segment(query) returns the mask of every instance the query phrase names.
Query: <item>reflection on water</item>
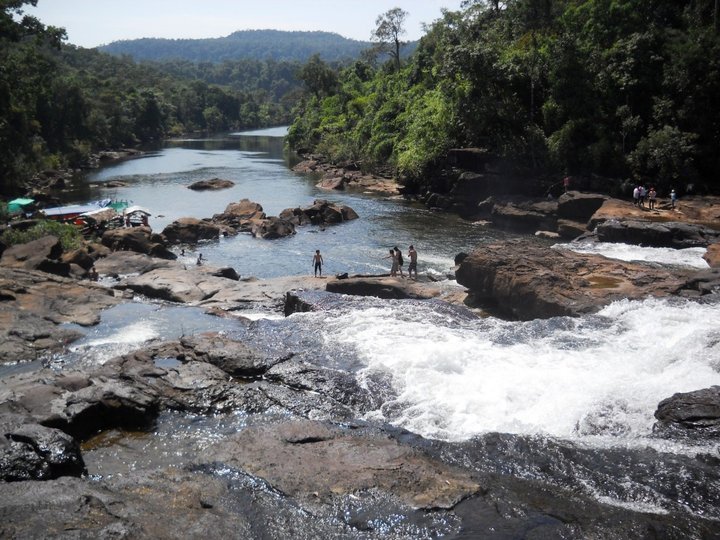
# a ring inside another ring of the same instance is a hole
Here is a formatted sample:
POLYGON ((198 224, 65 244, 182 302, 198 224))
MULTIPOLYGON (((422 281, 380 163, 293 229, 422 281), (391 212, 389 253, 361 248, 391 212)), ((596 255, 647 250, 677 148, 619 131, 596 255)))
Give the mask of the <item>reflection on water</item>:
POLYGON ((358 220, 326 228, 313 226, 301 227, 295 236, 273 241, 259 240, 245 234, 191 247, 188 252, 194 259, 199 251, 210 265, 234 267, 242 276, 271 277, 285 275, 310 274, 312 270, 312 254, 320 248, 326 263, 325 274, 388 272, 389 264, 384 258, 389 248, 398 246, 406 253, 410 244, 414 244, 420 255, 419 272, 442 275, 452 271, 454 255, 503 234, 459 219, 454 216, 429 211, 424 207, 369 194, 326 191, 315 187, 316 179, 290 171, 291 156, 285 151, 282 138, 271 134, 284 134, 283 127, 221 138, 170 141, 163 147, 144 156, 114 164, 89 174, 85 179, 88 199, 106 197, 129 200, 152 211, 150 223, 155 231, 160 231, 173 221, 182 217, 208 218, 223 211, 229 203, 247 198, 261 204, 268 215, 276 215, 286 208, 311 205, 318 197, 353 207, 360 216, 358 220), (216 177, 234 181, 235 187, 218 191, 194 192, 187 188, 192 182, 216 177), (121 180, 127 187, 103 188, 110 180, 121 180))

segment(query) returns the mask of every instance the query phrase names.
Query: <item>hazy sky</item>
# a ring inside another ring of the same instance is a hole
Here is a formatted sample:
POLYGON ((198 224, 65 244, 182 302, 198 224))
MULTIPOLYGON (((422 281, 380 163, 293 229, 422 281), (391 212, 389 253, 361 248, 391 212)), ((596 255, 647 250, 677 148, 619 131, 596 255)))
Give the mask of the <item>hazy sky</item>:
POLYGON ((69 43, 89 48, 119 40, 145 37, 186 38, 223 37, 235 31, 249 29, 316 30, 331 31, 352 39, 369 40, 377 16, 395 7, 400 7, 409 13, 406 23, 407 33, 403 39, 416 40, 423 34, 422 23, 430 23, 441 17, 441 8, 459 10, 461 0, 39 0, 36 8, 27 7, 26 12, 39 18, 44 24, 63 27, 67 30, 69 43))

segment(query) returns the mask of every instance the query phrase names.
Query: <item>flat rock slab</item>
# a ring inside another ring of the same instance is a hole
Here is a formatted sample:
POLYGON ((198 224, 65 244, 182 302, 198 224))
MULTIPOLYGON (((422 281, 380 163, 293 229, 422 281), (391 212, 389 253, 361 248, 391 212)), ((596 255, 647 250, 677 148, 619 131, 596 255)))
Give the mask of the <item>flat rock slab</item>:
POLYGON ((215 459, 236 466, 264 479, 277 489, 294 497, 327 499, 337 495, 349 494, 359 490, 381 489, 392 493, 409 505, 416 508, 451 508, 465 498, 477 493, 481 487, 465 472, 456 470, 384 435, 369 432, 361 433, 353 430, 307 420, 248 428, 220 445, 214 452, 215 459))
POLYGON ((669 270, 648 265, 618 261, 595 255, 580 254, 565 250, 555 250, 527 241, 521 240, 487 245, 469 255, 461 264, 456 273, 458 282, 469 288, 474 300, 485 307, 492 307, 499 315, 522 320, 560 316, 574 316, 597 311, 613 301, 627 298, 636 299, 653 296, 660 297, 676 294, 688 281, 692 271, 669 270))
POLYGON ((80 336, 79 332, 57 326, 64 323, 73 323, 83 326, 91 326, 99 322, 101 311, 120 302, 113 291, 88 281, 78 281, 37 271, 16 269, 0 266, 0 363, 34 359, 46 351, 59 350, 80 336))

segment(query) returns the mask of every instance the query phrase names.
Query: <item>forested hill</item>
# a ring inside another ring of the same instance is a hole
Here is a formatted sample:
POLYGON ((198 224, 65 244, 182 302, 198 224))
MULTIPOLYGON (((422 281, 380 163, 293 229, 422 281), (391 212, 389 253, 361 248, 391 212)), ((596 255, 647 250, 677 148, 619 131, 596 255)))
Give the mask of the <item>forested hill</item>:
POLYGON ((350 161, 367 168, 391 166, 421 190, 438 175, 434 169, 452 148, 478 148, 526 178, 562 178, 565 174, 609 177, 620 182, 648 182, 667 194, 671 187, 720 190, 720 3, 708 0, 468 0, 460 12, 448 12, 428 30, 411 59, 378 69, 359 62, 340 71, 334 85, 318 85, 297 115, 288 138, 291 147, 320 152, 335 162, 350 161))
POLYGON ((151 60, 158 61, 183 59, 198 62, 222 62, 226 60, 252 59, 261 60, 271 59, 281 61, 305 61, 317 53, 324 61, 336 61, 357 58, 362 51, 371 47, 372 43, 347 39, 335 33, 316 31, 312 32, 267 30, 246 30, 236 32, 226 37, 201 39, 170 39, 148 38, 117 41, 98 48, 102 51, 117 55, 129 55, 138 60, 151 60))

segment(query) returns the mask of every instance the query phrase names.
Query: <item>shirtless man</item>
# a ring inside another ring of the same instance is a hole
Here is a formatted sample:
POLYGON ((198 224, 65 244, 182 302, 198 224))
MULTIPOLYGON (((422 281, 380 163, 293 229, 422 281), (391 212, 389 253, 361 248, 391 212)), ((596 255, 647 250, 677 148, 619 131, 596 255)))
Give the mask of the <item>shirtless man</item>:
POLYGON ((408 277, 411 278, 414 270, 415 274, 415 279, 417 279, 417 252, 413 245, 409 245, 408 257, 410 261, 408 268, 408 277))
POLYGON ((321 278, 322 276, 322 264, 324 263, 322 255, 320 254, 320 250, 318 249, 313 257, 314 269, 314 273, 315 277, 318 277, 318 272, 321 278))

